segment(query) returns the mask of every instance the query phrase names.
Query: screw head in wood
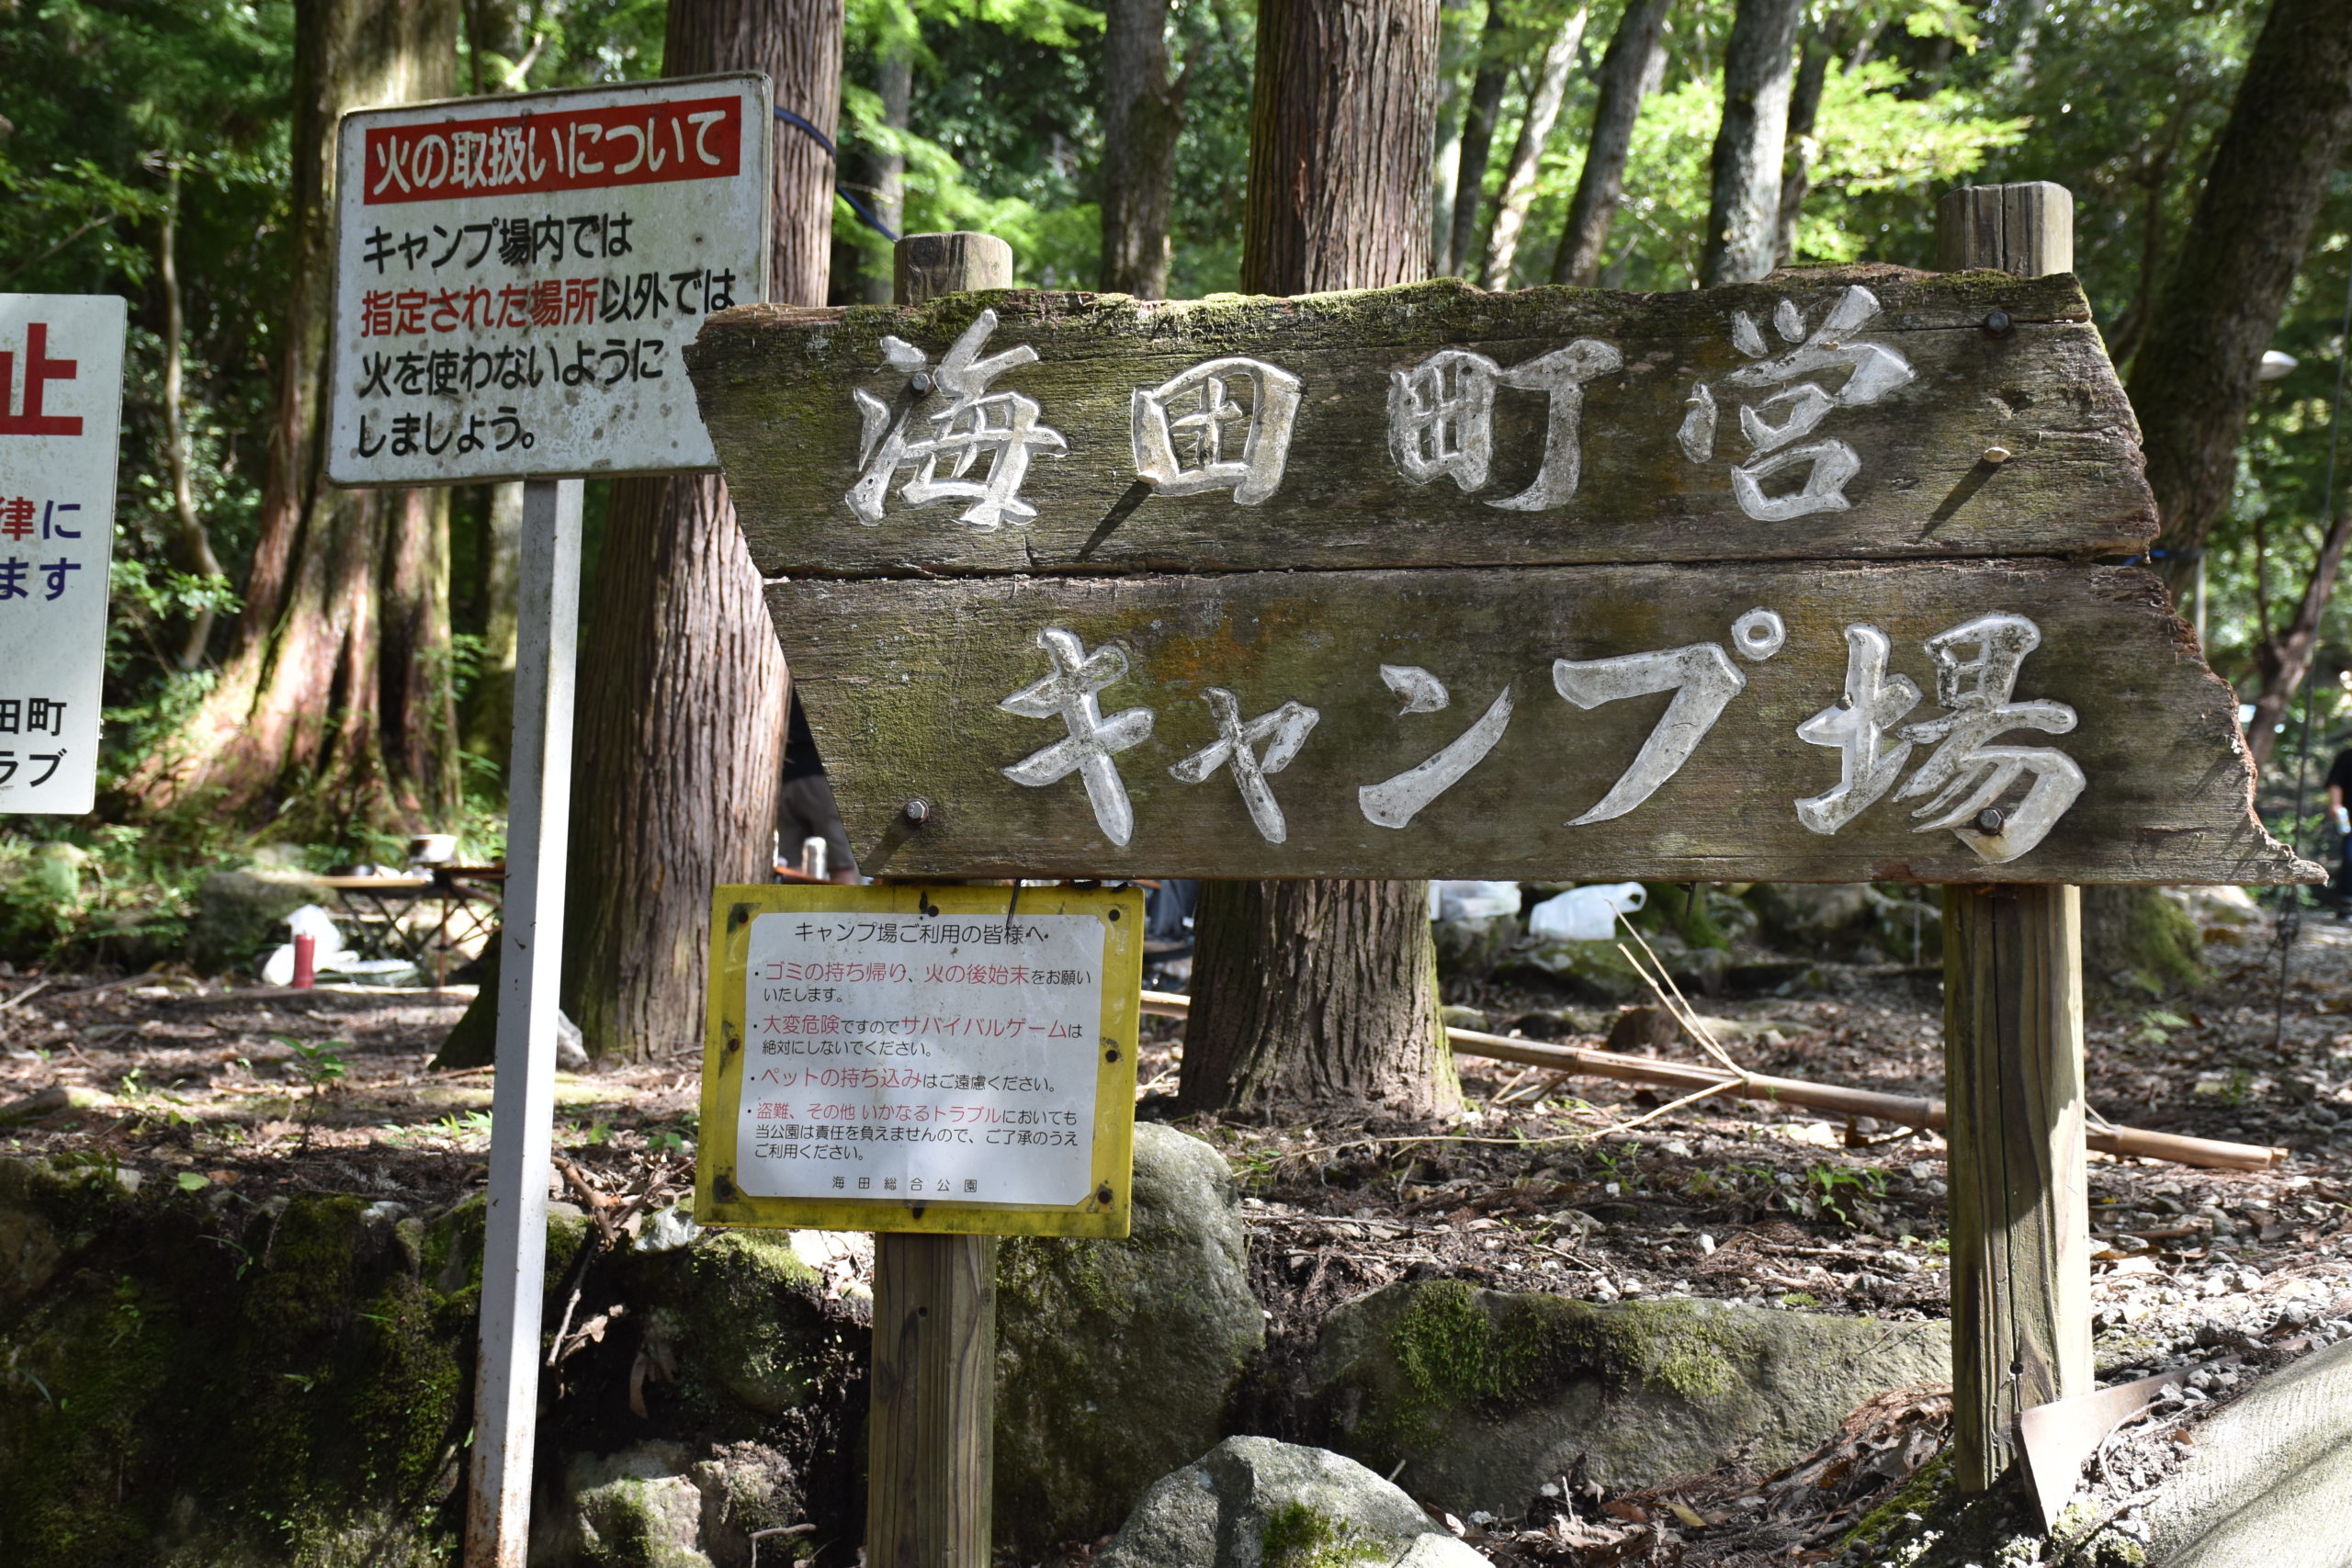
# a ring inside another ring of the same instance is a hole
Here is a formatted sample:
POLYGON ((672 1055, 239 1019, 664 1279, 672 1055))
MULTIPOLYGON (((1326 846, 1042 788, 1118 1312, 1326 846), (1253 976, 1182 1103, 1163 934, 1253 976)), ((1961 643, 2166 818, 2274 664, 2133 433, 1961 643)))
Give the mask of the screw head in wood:
POLYGON ((1114 1190, 1107 1182, 1099 1186, 1095 1194, 1097 1201, 1104 1205, 1109 1205, 1114 1200, 1114 1190))
POLYGON ((1997 308, 1986 313, 1983 321, 1983 327, 1987 335, 1996 338, 2003 338, 2010 333, 2014 326, 2013 317, 2004 310, 1997 308))
POLYGON ((2005 822, 2004 815, 1998 807, 1985 807, 1978 813, 1974 820, 1974 825, 1981 833, 1996 834, 2002 831, 2005 822))
POLYGON ((933 376, 927 371, 918 371, 911 376, 909 382, 910 389, 916 397, 927 397, 933 389, 934 384, 933 376))
POLYGON ((901 815, 911 825, 921 827, 930 818, 932 808, 928 801, 920 796, 906 801, 901 809, 901 815))
POLYGON ((1996 445, 1987 447, 1982 455, 1982 459, 1985 464, 1996 467, 2006 463, 2013 455, 2007 448, 1996 445))

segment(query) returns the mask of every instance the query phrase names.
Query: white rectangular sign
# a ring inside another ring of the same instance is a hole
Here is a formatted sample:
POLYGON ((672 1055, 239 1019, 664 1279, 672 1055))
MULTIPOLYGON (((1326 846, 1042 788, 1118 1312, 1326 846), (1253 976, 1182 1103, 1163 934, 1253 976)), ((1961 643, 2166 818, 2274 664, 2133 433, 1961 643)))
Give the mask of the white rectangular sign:
POLYGON ((1104 1011, 1104 928, 1097 916, 1020 913, 1007 917, 902 918, 887 914, 763 913, 753 919, 747 951, 743 1081, 737 1130, 735 1181, 752 1198, 855 1199, 1053 1206, 1083 1203, 1091 1189, 1099 1032, 1104 1011))
POLYGON ((119 297, 0 294, 0 813, 79 815, 93 808, 100 725, 127 306, 119 297))
POLYGON ((773 113, 765 77, 740 74, 355 111, 339 122, 329 479, 346 487, 717 468, 679 352, 711 310, 765 299, 773 113))

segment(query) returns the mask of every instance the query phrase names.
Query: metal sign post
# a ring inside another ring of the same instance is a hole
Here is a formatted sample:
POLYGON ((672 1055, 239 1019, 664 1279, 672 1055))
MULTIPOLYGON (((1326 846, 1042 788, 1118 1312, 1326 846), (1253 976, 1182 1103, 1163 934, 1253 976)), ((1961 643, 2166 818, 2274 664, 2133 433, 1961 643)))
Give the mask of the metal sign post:
POLYGON ((338 127, 336 308, 330 368, 328 478, 346 487, 525 479, 517 682, 476 1418, 464 1560, 468 1568, 524 1568, 528 1540, 562 931, 583 476, 710 470, 717 463, 680 355, 709 313, 766 295, 774 123, 766 77, 737 74, 356 111, 338 127))
POLYGON ((467 1568, 520 1568, 526 1557, 538 1382, 546 1231, 563 923, 579 591, 582 480, 526 480, 521 547, 517 662, 495 1056, 492 1145, 466 1544, 467 1568))

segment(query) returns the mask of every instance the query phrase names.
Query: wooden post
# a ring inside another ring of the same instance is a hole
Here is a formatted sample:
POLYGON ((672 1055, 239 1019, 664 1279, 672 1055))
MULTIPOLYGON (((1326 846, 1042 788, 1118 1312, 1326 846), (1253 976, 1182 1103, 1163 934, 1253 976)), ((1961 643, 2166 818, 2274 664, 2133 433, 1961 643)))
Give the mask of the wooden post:
MULTIPOLYGON (((987 1568, 991 1557, 996 1236, 883 1233, 876 1235, 866 1562, 869 1568, 987 1568)), ((957 232, 908 235, 896 244, 894 272, 899 303, 916 304, 939 294, 1012 286, 1012 248, 993 235, 957 232)))
MULTIPOLYGON (((2092 1391, 2079 888, 2057 886, 1951 886, 1944 895, 1946 1093, 1956 1479, 1962 1491, 1984 1491, 2015 1461, 2017 1418, 2025 1408, 2092 1391)), ((1955 189, 1939 203, 1939 258, 1945 270, 1993 268, 2031 276, 2072 267, 2072 196, 2061 186, 2039 183, 1955 189)))

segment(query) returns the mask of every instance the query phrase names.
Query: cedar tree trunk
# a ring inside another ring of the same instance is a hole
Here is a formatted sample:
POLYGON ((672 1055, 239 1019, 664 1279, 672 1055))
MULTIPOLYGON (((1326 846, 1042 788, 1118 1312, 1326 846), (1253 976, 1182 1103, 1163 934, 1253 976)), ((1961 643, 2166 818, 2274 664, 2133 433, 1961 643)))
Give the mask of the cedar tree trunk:
POLYGON ((1713 155, 1711 197, 1702 280, 1707 287, 1763 278, 1774 266, 1786 130, 1798 28, 1804 13, 1803 0, 1739 0, 1726 50, 1724 108, 1713 155))
MULTIPOLYGON (((1455 1107, 1460 1096, 1439 1014, 1434 952, 1426 914, 1427 885, 1417 881, 1211 882, 1203 889, 1181 1097, 1182 1109, 1261 1119, 1310 1110, 1425 1114, 1455 1107)), ((1243 279, 1245 291, 1283 295, 1406 283, 1424 276, 1429 247, 1429 170, 1436 104, 1437 9, 1429 0, 1261 0, 1243 279)))
POLYGON ((1797 228, 1804 202, 1812 190, 1810 154, 1805 145, 1815 130, 1820 103, 1836 51, 1835 39, 1816 28, 1806 38, 1795 80, 1788 118, 1783 174, 1779 196, 1774 252, 1776 265, 1788 265, 1794 257, 1797 228))
POLYGON ((2230 499, 2240 437, 2263 354, 2270 344, 2318 213, 2352 131, 2352 6, 2342 0, 2274 0, 2211 162, 2198 208, 2132 369, 2128 390, 2142 429, 2148 477, 2158 506, 2164 567, 2177 601, 2194 579, 2196 557, 2230 499))
POLYGON ((1535 86, 1506 170, 1480 276, 1482 286, 1509 289, 1528 210, 1533 202, 1542 155, 1557 118, 1571 72, 1577 63, 1590 8, 1580 5, 1555 33, 1538 68, 1535 86))
MULTIPOLYGON (((722 480, 712 476, 616 479, 588 614, 597 654, 582 661, 564 964, 564 1004, 594 1056, 657 1055, 699 1039, 710 898, 716 884, 770 881, 787 703, 787 670, 722 480)), ((842 35, 842 0, 673 0, 668 15, 664 71, 673 75, 761 69, 773 79, 776 102, 831 134, 838 119, 842 35)), ((820 144, 780 121, 776 130, 770 301, 811 305, 826 299, 833 170, 820 144)))
MULTIPOLYGON (((894 147, 871 149, 857 162, 870 187, 869 204, 881 223, 894 235, 904 231, 906 156, 894 147)), ((882 107, 882 123, 891 130, 903 131, 909 128, 911 101, 912 56, 901 46, 888 51, 876 62, 876 88, 882 107)), ((893 301, 893 271, 885 249, 878 265, 860 265, 855 272, 856 293, 862 303, 888 305, 893 301)))
POLYGON ((1623 192, 1623 180, 1642 99, 1654 88, 1664 59, 1662 29, 1671 0, 1629 0, 1602 61, 1593 129, 1549 281, 1589 288, 1598 285, 1607 241, 1623 192))
POLYGON ((125 780, 127 792, 149 813, 184 807, 230 814, 261 811, 290 831, 334 836, 350 824, 386 828, 450 820, 457 810, 456 713, 449 676, 447 492, 444 490, 345 491, 324 481, 327 344, 332 310, 335 119, 345 110, 452 95, 456 86, 458 0, 308 0, 296 7, 289 288, 256 545, 241 610, 217 683, 187 720, 125 780))
POLYGON ((1169 237, 1176 144, 1182 122, 1182 86, 1170 79, 1165 39, 1168 0, 1109 0, 1105 6, 1101 220, 1102 231, 1101 290, 1155 299, 1166 297, 1170 258, 1169 237))
POLYGON ((1490 0, 1459 147, 1454 203, 1449 222, 1446 246, 1440 274, 1459 275, 1467 269, 1476 251, 1484 179, 1491 152, 1494 131, 1509 80, 1508 53, 1511 32, 1501 0, 1490 0))

